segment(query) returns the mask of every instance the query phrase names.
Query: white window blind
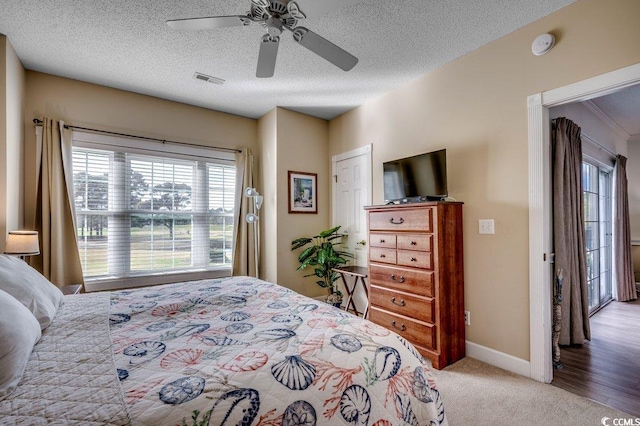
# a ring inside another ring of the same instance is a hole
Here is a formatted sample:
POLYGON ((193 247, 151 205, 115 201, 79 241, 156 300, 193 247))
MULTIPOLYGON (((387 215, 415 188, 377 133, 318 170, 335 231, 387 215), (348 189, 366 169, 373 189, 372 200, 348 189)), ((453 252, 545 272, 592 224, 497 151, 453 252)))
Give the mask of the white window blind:
POLYGON ((73 168, 78 242, 84 277, 90 280, 127 278, 169 272, 188 272, 231 267, 235 187, 236 176, 234 162, 199 157, 191 158, 187 155, 175 155, 165 152, 140 154, 140 150, 131 150, 115 145, 96 146, 79 143, 73 147, 73 168))

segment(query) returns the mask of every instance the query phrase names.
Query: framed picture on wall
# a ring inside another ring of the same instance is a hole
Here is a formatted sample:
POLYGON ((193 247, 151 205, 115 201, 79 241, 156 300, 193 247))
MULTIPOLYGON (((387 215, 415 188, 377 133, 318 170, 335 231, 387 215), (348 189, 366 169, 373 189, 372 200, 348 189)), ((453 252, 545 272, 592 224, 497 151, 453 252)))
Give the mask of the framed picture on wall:
POLYGON ((317 174, 293 171, 288 171, 288 190, 289 194, 288 209, 289 213, 308 213, 317 214, 317 174))

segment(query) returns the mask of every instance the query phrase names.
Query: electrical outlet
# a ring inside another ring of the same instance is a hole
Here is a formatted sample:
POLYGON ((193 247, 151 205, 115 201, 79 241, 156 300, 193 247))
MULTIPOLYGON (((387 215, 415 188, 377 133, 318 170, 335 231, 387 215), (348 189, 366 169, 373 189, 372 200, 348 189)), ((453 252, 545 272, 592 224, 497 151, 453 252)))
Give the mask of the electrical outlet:
POLYGON ((465 325, 470 326, 470 311, 466 311, 465 309, 464 314, 465 325))
POLYGON ((495 234, 495 229, 494 220, 492 219, 482 219, 480 220, 479 221, 479 234, 495 234))

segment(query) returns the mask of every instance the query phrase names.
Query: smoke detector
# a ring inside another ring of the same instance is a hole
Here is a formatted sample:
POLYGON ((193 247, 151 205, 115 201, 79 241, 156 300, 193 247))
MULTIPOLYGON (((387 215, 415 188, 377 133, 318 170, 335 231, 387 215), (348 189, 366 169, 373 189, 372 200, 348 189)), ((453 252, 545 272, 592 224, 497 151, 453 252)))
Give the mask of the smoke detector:
POLYGON ((551 50, 555 43, 555 37, 551 34, 541 34, 533 41, 531 49, 533 54, 537 56, 541 56, 551 50))

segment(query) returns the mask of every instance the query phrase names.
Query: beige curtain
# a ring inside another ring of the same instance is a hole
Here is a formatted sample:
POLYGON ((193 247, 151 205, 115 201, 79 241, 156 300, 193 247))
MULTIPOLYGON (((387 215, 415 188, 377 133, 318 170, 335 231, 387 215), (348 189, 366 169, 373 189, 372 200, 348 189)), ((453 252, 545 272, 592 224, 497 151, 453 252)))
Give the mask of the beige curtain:
POLYGON ((240 153, 236 154, 236 192, 234 226, 233 253, 233 261, 232 274, 235 276, 258 276, 256 253, 258 235, 254 235, 254 231, 258 230, 258 225, 248 224, 245 220, 245 216, 251 212, 251 204, 254 200, 244 196, 244 192, 247 187, 254 187, 253 170, 253 165, 254 159, 250 149, 244 148, 240 153))
POLYGON ((614 235, 615 243, 615 260, 617 301, 629 301, 637 299, 631 249, 630 224, 628 194, 628 184, 626 170, 627 157, 618 155, 616 163, 615 174, 616 218, 614 235))
POLYGON ((588 295, 586 275, 587 271, 582 191, 582 144, 580 127, 567 118, 558 118, 552 133, 552 152, 553 220, 555 262, 555 277, 561 272, 563 278, 561 308, 562 314, 559 341, 560 345, 583 344, 585 339, 590 341, 590 332, 588 312, 588 295))
POLYGON ((74 216, 71 131, 64 128, 64 123, 44 118, 42 127, 41 140, 38 136, 38 181, 34 229, 39 232, 41 255, 31 257, 31 264, 53 283, 58 286, 84 283, 77 242, 74 216))

